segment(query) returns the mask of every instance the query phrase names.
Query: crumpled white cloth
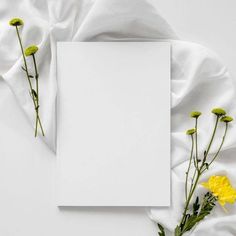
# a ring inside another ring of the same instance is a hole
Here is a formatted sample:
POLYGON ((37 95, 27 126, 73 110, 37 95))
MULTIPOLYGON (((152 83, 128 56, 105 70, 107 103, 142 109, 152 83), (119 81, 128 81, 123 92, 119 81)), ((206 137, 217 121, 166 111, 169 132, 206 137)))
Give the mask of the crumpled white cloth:
MULTIPOLYGON (((74 0, 26 0, 22 1, 10 0, 2 0, 0 8, 0 75, 10 87, 31 125, 34 126, 34 114, 31 100, 29 96, 27 82, 21 69, 22 59, 14 28, 8 25, 8 21, 14 17, 20 17, 24 19, 25 24, 21 31, 25 47, 31 44, 37 44, 41 50, 35 55, 39 64, 40 78, 40 95, 41 101, 40 112, 46 135, 44 139, 49 148, 55 151, 56 145, 56 123, 55 110, 57 86, 56 79, 56 41, 170 41, 172 46, 171 76, 172 116, 172 205, 167 208, 157 208, 147 209, 152 220, 162 223, 168 229, 170 235, 182 214, 184 196, 183 191, 185 171, 189 154, 189 140, 185 133, 186 129, 193 127, 193 120, 188 117, 190 110, 199 110, 203 112, 200 122, 200 137, 199 144, 202 153, 209 139, 214 117, 209 111, 216 106, 224 107, 231 115, 236 115, 236 96, 233 81, 225 67, 214 53, 197 44, 180 40, 168 24, 161 16, 154 5, 154 0, 86 0, 82 1, 74 0)), ((227 215, 218 205, 213 214, 205 220, 190 234, 196 236, 206 235, 213 236, 223 236, 236 235, 236 206, 230 207, 227 215)), ((233 125, 230 130, 220 157, 202 180, 213 174, 227 174, 236 186, 236 174, 235 170, 236 162, 234 154, 236 146, 236 129, 233 125)), ((220 143, 221 129, 217 135, 216 144, 220 143)), ((199 194, 204 193, 203 189, 199 188, 199 194)), ((215 152, 217 144, 210 151, 215 152)))

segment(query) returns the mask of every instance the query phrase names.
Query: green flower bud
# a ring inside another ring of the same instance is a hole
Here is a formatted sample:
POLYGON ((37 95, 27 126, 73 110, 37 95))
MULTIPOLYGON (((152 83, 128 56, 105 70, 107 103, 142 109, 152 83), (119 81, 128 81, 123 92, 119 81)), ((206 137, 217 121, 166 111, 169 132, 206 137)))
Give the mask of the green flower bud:
POLYGON ((30 56, 34 54, 38 51, 38 47, 36 45, 33 45, 29 46, 27 49, 26 47, 24 54, 25 52, 25 56, 30 56))
POLYGON ((226 113, 227 112, 223 109, 221 108, 214 108, 212 111, 212 113, 218 116, 224 116, 226 113))
POLYGON ((202 113, 198 111, 192 111, 190 114, 190 116, 194 118, 198 118, 202 113))
POLYGON ((19 18, 14 18, 9 21, 9 25, 14 26, 20 26, 24 24, 23 20, 19 18))
POLYGON ((224 116, 219 120, 222 122, 228 123, 234 120, 233 119, 233 118, 229 116, 224 116))
POLYGON ((196 129, 194 128, 192 129, 190 129, 186 131, 186 134, 189 135, 193 135, 196 131, 196 129))

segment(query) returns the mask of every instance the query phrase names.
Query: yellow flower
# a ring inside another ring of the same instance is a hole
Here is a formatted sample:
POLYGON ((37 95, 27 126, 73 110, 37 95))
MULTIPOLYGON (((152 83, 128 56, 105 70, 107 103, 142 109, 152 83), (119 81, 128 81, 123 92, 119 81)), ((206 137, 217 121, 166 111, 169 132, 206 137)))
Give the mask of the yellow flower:
POLYGON ((218 116, 221 116, 226 115, 226 111, 224 109, 220 108, 214 108, 213 110, 212 108, 212 113, 218 116))
POLYGON ((194 128, 192 129, 190 129, 186 131, 186 134, 189 135, 193 135, 196 131, 196 129, 194 128))
POLYGON ((14 18, 9 21, 9 25, 14 26, 20 26, 24 24, 23 20, 19 18, 14 18))
POLYGON ((233 119, 231 116, 224 116, 219 120, 222 122, 228 123, 234 120, 233 119))
POLYGON ((217 197, 217 199, 220 205, 223 206, 227 203, 233 204, 236 200, 236 189, 233 188, 229 180, 226 176, 211 176, 208 181, 209 182, 205 182, 201 183, 202 186, 210 190, 215 197, 217 197))
POLYGON ((190 116, 194 118, 198 118, 202 113, 198 111, 192 111, 190 114, 190 116))
POLYGON ((29 47, 25 49, 25 54, 26 56, 30 56, 34 54, 38 51, 38 47, 36 45, 33 45, 29 46, 29 47))

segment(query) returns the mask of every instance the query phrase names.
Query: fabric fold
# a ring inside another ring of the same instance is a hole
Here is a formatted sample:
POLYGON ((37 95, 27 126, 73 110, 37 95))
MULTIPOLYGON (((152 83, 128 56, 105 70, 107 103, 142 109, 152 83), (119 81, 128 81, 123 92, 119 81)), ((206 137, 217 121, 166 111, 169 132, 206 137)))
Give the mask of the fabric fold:
MULTIPOLYGON (((236 115, 236 97, 234 83, 226 68, 213 52, 197 44, 180 40, 170 26, 159 13, 154 0, 110 0, 84 1, 70 0, 52 1, 54 0, 15 1, 11 2, 13 9, 8 0, 2 0, 0 19, 3 25, 0 29, 0 54, 5 56, 0 57, 0 74, 13 92, 19 104, 25 113, 32 127, 34 123, 34 113, 32 103, 28 93, 28 88, 23 71, 21 70, 22 60, 14 28, 8 26, 8 21, 15 16, 20 17, 24 20, 25 24, 21 31, 23 42, 25 47, 31 44, 37 44, 39 48, 36 58, 39 63, 40 79, 41 115, 46 135, 44 140, 51 150, 56 151, 56 94, 57 90, 56 73, 56 42, 61 41, 169 41, 172 47, 171 72, 172 118, 172 204, 170 208, 155 208, 148 210, 151 219, 164 225, 172 232, 181 214, 184 197, 182 193, 185 169, 189 151, 189 141, 185 134, 185 130, 193 127, 193 121, 187 116, 191 110, 201 110, 204 114, 200 120, 200 133, 199 144, 201 148, 201 155, 209 139, 209 133, 212 128, 213 117, 210 112, 213 107, 223 106, 232 116, 236 115)), ((216 211, 202 223, 191 235, 201 236, 206 234, 214 236, 236 235, 236 208, 232 207, 228 216, 218 207, 216 211)), ((235 162, 234 154, 236 146, 236 128, 232 125, 221 155, 215 166, 206 175, 222 173, 222 171, 230 177, 235 184, 236 176, 232 167, 235 162)), ((216 143, 220 141, 220 131, 216 143)), ((212 151, 213 152, 217 149, 214 145, 212 151)), ((201 187, 197 190, 201 193, 201 187)), ((204 175, 203 179, 208 178, 204 175)))

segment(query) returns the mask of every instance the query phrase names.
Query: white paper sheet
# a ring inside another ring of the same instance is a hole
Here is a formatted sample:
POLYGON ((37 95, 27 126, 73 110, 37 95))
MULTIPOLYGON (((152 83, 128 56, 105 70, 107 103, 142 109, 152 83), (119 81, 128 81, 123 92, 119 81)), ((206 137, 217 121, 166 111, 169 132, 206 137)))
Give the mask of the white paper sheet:
POLYGON ((143 42, 120 42, 94 43, 57 43, 57 74, 59 87, 58 98, 58 138, 57 149, 58 171, 58 205, 93 206, 168 206, 170 201, 170 47, 169 43, 143 42), (155 185, 161 187, 161 191, 157 188, 153 188, 155 185))

